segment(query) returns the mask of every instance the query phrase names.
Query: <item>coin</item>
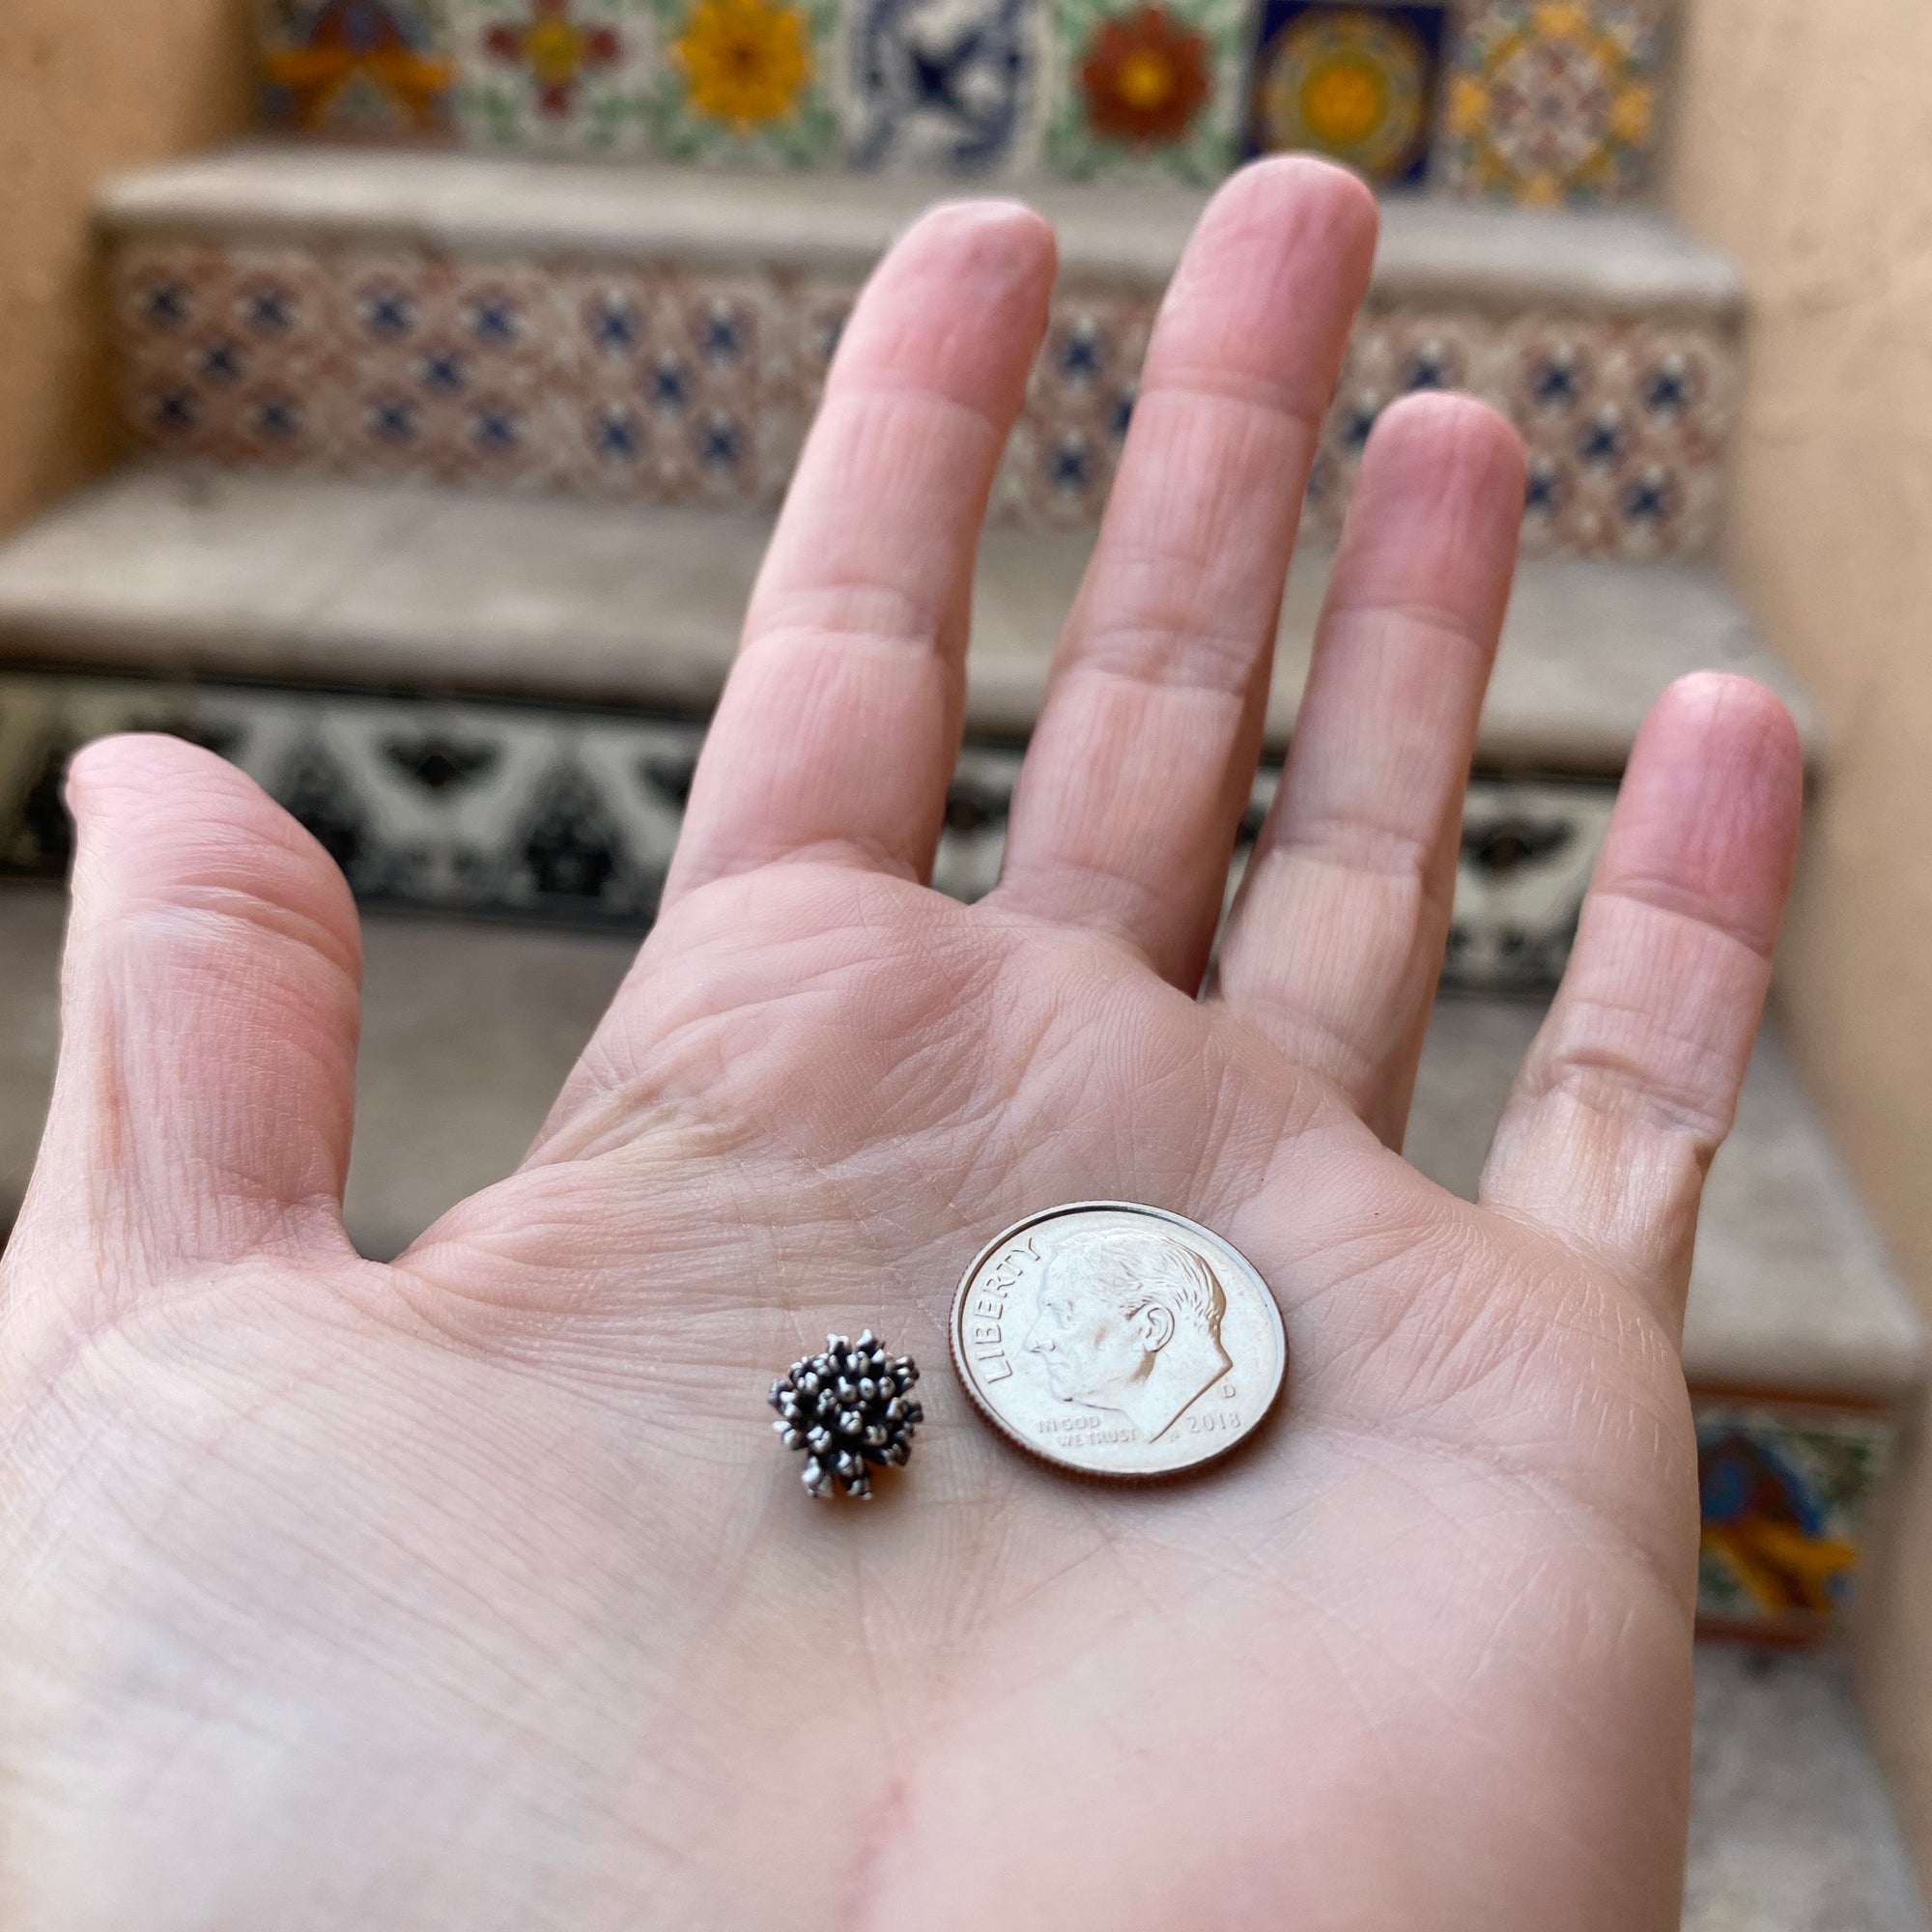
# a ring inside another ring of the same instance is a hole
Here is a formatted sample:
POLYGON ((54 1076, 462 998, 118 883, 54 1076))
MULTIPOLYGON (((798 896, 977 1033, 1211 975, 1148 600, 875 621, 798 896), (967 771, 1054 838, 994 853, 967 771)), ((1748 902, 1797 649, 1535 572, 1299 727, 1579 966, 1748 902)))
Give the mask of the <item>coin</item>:
POLYGON ((1286 1337, 1275 1298, 1251 1264, 1220 1236, 1177 1213, 1128 1203, 1094 1202, 1052 1208, 1014 1224, 984 1248, 964 1274, 955 1297, 951 1327, 954 1366, 977 1406, 1013 1443, 1059 1466, 1098 1477, 1142 1478, 1192 1468, 1228 1453, 1258 1425, 1279 1394, 1286 1367, 1286 1337))

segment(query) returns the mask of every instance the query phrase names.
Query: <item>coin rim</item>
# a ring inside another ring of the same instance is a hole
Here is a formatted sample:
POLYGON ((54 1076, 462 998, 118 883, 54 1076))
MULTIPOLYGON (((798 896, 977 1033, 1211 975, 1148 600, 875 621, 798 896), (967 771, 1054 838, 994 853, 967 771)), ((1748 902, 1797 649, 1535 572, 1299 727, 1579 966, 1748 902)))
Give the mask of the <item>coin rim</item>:
POLYGON ((1090 1200, 1064 1204, 1025 1215, 985 1244, 964 1270, 953 1298, 948 1340, 954 1373, 976 1409, 1004 1437, 1035 1461, 1073 1478, 1123 1484, 1159 1483, 1193 1475, 1245 1447, 1277 1404, 1287 1377, 1289 1350, 1285 1321, 1272 1288, 1248 1257, 1231 1241, 1213 1230, 1179 1213, 1141 1203, 1113 1200, 1090 1200), (1235 1257, 1259 1286, 1278 1342, 1277 1369, 1272 1384, 1247 1429, 1195 1461, 1163 1470, 1113 1470, 1073 1465, 1039 1449, 1003 1418, 982 1396, 964 1359, 961 1337, 961 1318, 975 1278, 992 1255, 1031 1226, 1068 1214, 1094 1210, 1114 1210, 1155 1217, 1198 1235, 1235 1257))

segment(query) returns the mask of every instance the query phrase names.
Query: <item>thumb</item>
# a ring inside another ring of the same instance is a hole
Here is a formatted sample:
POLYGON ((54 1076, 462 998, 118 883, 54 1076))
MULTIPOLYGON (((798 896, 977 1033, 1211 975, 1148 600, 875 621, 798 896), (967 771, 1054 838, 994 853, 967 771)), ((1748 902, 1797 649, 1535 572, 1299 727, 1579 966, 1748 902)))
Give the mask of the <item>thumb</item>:
POLYGON ((346 882, 317 842, 242 773, 208 753, 167 736, 116 736, 80 752, 67 778, 77 840, 62 986, 62 1051, 49 1117, 10 1258, 15 1279, 70 1276, 69 1268, 17 1264, 83 1260, 102 1294, 118 1301, 128 1286, 268 1250, 342 1249, 340 1208, 353 1121, 353 1072, 359 1015, 360 932, 346 882))

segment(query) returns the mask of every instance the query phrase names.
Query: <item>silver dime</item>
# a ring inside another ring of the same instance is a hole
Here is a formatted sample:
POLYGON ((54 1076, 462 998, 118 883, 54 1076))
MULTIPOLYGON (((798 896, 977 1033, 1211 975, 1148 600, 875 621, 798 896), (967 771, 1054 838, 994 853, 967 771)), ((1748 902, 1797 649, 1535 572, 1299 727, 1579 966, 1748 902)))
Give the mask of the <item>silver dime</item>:
POLYGON ((1279 1394, 1286 1367, 1286 1339, 1278 1307, 1266 1284, 1242 1255, 1208 1229, 1165 1209, 1098 1201, 1050 1208, 1015 1224, 981 1251, 959 1283, 951 1325, 953 1364, 977 1406, 1013 1443, 1060 1466, 1100 1477, 1142 1478, 1186 1470, 1226 1454, 1256 1427, 1279 1394))

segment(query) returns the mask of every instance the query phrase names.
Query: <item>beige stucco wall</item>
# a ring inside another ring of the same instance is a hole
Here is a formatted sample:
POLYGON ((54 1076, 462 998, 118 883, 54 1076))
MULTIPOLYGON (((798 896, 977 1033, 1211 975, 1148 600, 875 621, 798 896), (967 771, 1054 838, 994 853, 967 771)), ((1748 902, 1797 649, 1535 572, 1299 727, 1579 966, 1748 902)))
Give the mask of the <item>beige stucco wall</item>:
MULTIPOLYGON (((1747 393, 1724 546, 1730 576, 1778 648, 1810 683, 1828 715, 1833 754, 1814 810, 1782 962, 1778 1001, 1804 1070, 1915 1290, 1932 1310, 1932 4, 1919 0, 1690 0, 1669 195, 1682 219, 1744 262, 1753 303, 1747 393)), ((1891 1564, 1867 1596, 1861 1660, 1865 1698, 1923 1876, 1932 1879, 1932 1443, 1907 1468, 1891 1564)))
POLYGON ((242 0, 0 0, 0 530, 99 469, 113 447, 101 352, 101 310, 87 225, 87 206, 96 183, 115 169, 210 145, 244 126, 250 89, 242 0))

